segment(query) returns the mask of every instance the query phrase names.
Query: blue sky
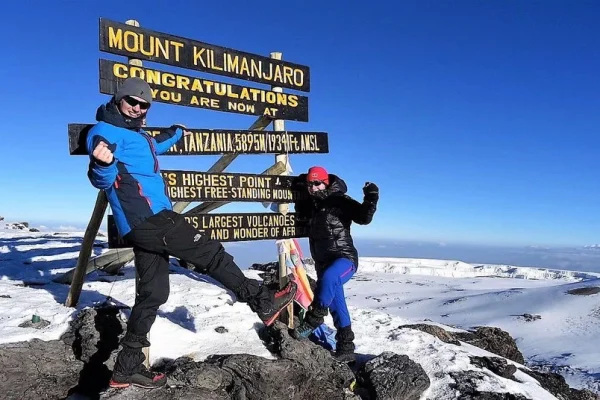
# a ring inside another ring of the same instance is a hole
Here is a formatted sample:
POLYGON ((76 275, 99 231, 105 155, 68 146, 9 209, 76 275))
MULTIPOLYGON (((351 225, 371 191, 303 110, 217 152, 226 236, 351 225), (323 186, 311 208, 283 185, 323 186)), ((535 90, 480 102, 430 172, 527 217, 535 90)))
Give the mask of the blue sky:
MULTIPOLYGON (((3 78, 0 114, 2 128, 0 150, 0 215, 10 219, 86 226, 97 194, 86 179, 87 158, 68 155, 67 124, 94 122, 95 109, 109 97, 98 92, 98 59, 124 59, 98 51, 98 18, 103 17, 119 21, 136 18, 143 27, 266 56, 273 51, 281 51, 285 60, 311 66, 310 122, 286 122, 287 130, 328 131, 331 154, 291 156, 295 174, 319 163, 347 180, 350 195, 360 200, 364 181, 375 181, 381 188, 381 202, 373 224, 353 230, 361 237, 509 245, 579 245, 600 242, 598 202, 600 182, 596 175, 600 165, 600 49, 600 3, 593 1, 430 1, 354 3, 310 1, 276 5, 246 2, 104 2, 56 1, 5 5, 0 31, 3 41, 0 74, 3 78)), ((177 121, 196 128, 246 129, 255 117, 157 103, 149 115, 150 125, 167 126, 177 121)), ((205 170, 219 157, 161 157, 162 168, 205 170)), ((231 172, 260 172, 272 164, 273 156, 241 156, 227 170, 231 172)), ((267 211, 258 203, 228 205, 219 212, 267 211)), ((180 69, 181 73, 223 81, 227 78, 180 69)), ((166 65, 144 63, 157 69, 170 70, 166 65)), ((229 80, 238 84, 260 87, 265 85, 229 80)))

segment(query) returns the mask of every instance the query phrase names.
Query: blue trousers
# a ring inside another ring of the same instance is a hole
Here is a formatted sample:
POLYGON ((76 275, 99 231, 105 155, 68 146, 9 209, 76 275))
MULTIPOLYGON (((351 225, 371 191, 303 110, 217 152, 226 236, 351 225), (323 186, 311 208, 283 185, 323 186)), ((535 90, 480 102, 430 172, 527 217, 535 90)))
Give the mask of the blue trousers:
POLYGON ((335 328, 340 329, 351 325, 351 321, 348 310, 343 289, 343 285, 350 280, 356 271, 356 267, 351 260, 344 258, 339 258, 318 274, 316 296, 321 306, 329 308, 333 319, 335 328))

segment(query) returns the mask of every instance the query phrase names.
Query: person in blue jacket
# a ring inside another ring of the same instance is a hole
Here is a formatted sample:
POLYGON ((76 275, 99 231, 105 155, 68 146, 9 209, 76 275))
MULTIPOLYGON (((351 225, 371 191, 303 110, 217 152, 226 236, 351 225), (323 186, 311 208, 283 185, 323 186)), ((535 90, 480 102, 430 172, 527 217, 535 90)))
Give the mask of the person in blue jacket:
POLYGON ((133 247, 135 267, 138 276, 136 296, 127 325, 127 330, 121 342, 122 347, 118 354, 110 383, 110 387, 126 387, 132 384, 142 387, 153 388, 166 384, 166 376, 147 370, 143 363, 145 359, 142 348, 150 346, 147 335, 156 318, 158 308, 167 301, 169 294, 169 255, 194 266, 195 270, 212 277, 234 293, 239 301, 247 303, 266 325, 272 324, 280 313, 294 298, 297 286, 292 282, 280 290, 272 290, 245 276, 221 243, 203 235, 185 220, 183 216, 173 211, 160 170, 158 157, 189 133, 182 125, 174 125, 163 134, 153 138, 143 129, 152 101, 151 89, 144 80, 132 76, 123 82, 109 102, 99 107, 96 116, 97 123, 88 132, 86 140, 90 160, 88 176, 92 185, 106 193, 120 236, 133 247))

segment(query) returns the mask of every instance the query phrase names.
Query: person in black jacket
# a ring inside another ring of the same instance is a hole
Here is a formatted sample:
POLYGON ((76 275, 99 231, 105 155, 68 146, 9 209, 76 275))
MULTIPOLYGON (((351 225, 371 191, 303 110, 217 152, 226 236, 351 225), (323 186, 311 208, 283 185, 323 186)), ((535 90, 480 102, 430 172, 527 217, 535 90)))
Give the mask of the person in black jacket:
POLYGON ((307 189, 310 195, 308 200, 296 202, 295 208, 299 218, 309 219, 309 242, 311 254, 314 260, 317 273, 317 288, 314 299, 308 310, 302 323, 292 331, 292 336, 296 338, 307 337, 324 322, 324 318, 330 309, 336 330, 336 358, 341 361, 354 361, 354 336, 342 286, 351 279, 358 267, 358 253, 351 235, 351 222, 366 225, 371 222, 376 211, 379 194, 379 188, 373 183, 367 182, 363 188, 364 201, 360 203, 348 196, 346 183, 339 177, 328 173, 323 167, 311 167, 307 174, 301 174, 295 183, 296 190, 307 189))

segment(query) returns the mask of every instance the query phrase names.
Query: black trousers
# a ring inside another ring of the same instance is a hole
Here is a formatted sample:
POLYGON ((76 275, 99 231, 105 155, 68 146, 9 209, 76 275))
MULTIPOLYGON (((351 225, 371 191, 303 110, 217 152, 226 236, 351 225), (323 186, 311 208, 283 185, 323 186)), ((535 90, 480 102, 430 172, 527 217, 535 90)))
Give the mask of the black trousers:
POLYGON ((123 238, 133 245, 137 275, 137 290, 135 303, 132 309, 127 331, 133 338, 146 336, 155 320, 158 308, 167 301, 169 294, 169 255, 193 265, 195 270, 211 277, 233 292, 240 302, 251 302, 260 292, 259 282, 246 277, 235 263, 232 256, 225 251, 221 243, 203 235, 185 220, 183 216, 175 212, 165 210, 149 218, 135 228, 123 238))

